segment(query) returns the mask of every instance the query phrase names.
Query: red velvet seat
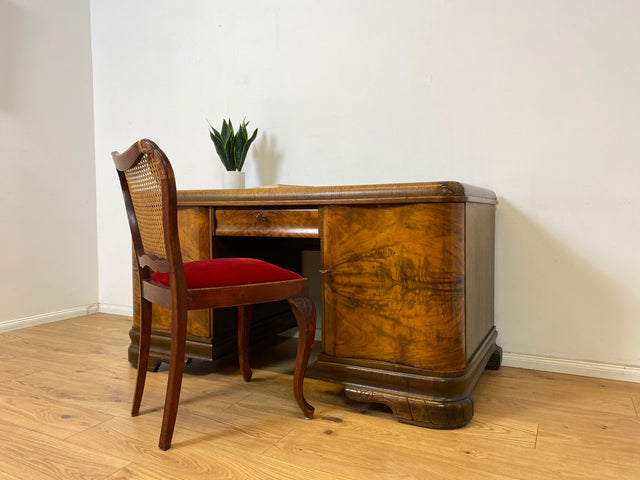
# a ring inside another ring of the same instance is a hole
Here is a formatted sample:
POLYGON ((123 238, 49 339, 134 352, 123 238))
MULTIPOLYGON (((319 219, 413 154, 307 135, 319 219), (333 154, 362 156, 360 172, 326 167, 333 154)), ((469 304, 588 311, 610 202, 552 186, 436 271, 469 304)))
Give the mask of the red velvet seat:
MULTIPOLYGON (((249 258, 218 258, 212 259, 188 262, 183 264, 187 288, 195 289, 270 282, 303 278, 301 275, 261 260, 249 258)), ((157 272, 151 276, 152 280, 170 286, 170 274, 157 272)))

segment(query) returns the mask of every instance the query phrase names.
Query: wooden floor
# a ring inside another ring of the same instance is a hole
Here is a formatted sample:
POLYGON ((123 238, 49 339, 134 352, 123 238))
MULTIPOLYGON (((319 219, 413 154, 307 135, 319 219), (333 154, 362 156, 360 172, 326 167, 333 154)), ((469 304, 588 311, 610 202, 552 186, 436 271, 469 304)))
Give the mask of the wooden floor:
POLYGON ((97 314, 0 334, 0 479, 40 480, 53 479, 152 479, 163 480, 214 479, 528 479, 640 479, 640 385, 509 368, 485 372, 474 391, 475 417, 467 427, 451 431, 440 431, 399 424, 385 407, 347 401, 339 386, 310 378, 305 383, 307 399, 316 407, 316 419, 304 420, 291 394, 293 346, 291 340, 255 350, 253 381, 245 385, 233 361, 193 364, 187 367, 173 447, 165 453, 157 448, 167 370, 149 374, 140 417, 130 418, 129 412, 135 373, 127 361, 129 317, 97 314))

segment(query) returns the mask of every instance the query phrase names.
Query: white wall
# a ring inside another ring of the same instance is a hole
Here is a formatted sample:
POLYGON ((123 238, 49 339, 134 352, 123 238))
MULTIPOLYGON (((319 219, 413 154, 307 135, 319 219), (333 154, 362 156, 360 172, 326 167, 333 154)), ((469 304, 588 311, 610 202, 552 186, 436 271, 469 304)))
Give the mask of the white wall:
POLYGON ((88 307, 97 303, 97 271, 95 173, 89 3, 85 0, 0 0, 0 201, 2 216, 0 223, 0 242, 2 254, 2 274, 0 278, 0 328, 28 324, 34 317, 55 319, 60 314, 86 313, 88 307))
POLYGON ((214 1, 93 1, 91 5, 94 75, 101 303, 130 306, 130 249, 123 207, 109 153, 145 136, 156 140, 172 160, 180 188, 218 188, 222 171, 207 134, 205 118, 219 124, 222 117, 247 118, 261 131, 245 168, 249 185, 284 183, 311 185, 456 180, 493 189, 501 200, 497 211, 496 322, 508 362, 551 363, 555 357, 579 370, 584 360, 587 370, 613 364, 622 374, 630 366, 639 380, 640 354, 640 254, 639 142, 640 104, 640 1, 531 0, 397 0, 393 2, 285 0, 232 2, 214 1))

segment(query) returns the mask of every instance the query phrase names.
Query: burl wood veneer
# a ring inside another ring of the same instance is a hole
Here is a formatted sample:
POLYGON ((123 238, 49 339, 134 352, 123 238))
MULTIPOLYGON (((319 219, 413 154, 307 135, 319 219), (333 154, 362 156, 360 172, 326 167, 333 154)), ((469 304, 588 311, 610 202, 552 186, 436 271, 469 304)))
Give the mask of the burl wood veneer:
MULTIPOLYGON (((499 368, 502 350, 497 346, 493 319, 494 277, 494 224, 495 194, 488 190, 451 181, 407 184, 324 187, 300 187, 284 186, 238 190, 183 191, 178 193, 180 236, 189 260, 242 253, 278 263, 295 270, 300 248, 321 250, 322 305, 322 352, 316 366, 321 378, 344 384, 347 396, 357 400, 385 403, 400 421, 433 428, 457 428, 469 422, 473 415, 472 390, 485 367, 499 368)), ((226 331, 212 331, 211 312, 203 311, 190 316, 187 355, 202 358, 224 351, 226 331)), ((161 312, 154 312, 154 331, 157 319, 156 347, 160 358, 169 340, 163 333, 168 325, 161 312)), ((135 322, 131 350, 136 351, 135 322)))
POLYGON ((381 208, 370 206, 324 207, 321 214, 323 297, 323 353, 318 360, 318 368, 325 372, 324 378, 333 378, 345 384, 345 392, 351 399, 386 403, 400 421, 438 428, 453 428, 467 424, 473 416, 471 390, 491 356, 495 354, 492 365, 499 365, 500 353, 495 344, 496 334, 493 324, 493 205, 448 202, 392 205, 381 208))

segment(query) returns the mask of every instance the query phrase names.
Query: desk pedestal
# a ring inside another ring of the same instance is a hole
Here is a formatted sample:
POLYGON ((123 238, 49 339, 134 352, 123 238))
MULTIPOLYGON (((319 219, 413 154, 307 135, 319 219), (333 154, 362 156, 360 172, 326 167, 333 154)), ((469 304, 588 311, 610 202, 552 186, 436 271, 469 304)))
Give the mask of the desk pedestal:
POLYGON ((493 325, 494 205, 442 202, 393 205, 382 207, 365 205, 322 208, 320 212, 323 292, 323 351, 317 365, 321 378, 344 383, 346 395, 355 400, 384 403, 389 406, 400 421, 435 428, 455 428, 467 424, 473 416, 472 389, 486 365, 498 368, 502 353, 496 345, 497 333, 493 325))

